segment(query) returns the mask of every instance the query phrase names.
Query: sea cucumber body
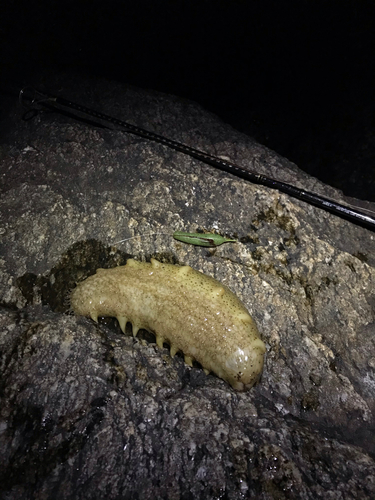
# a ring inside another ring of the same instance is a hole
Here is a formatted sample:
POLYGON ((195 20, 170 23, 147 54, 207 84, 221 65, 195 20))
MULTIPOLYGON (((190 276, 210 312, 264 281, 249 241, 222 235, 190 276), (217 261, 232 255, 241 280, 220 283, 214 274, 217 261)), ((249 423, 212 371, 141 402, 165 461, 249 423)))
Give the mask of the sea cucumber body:
POLYGON ((133 324, 133 336, 142 328, 153 332, 160 347, 166 342, 170 344, 172 357, 178 350, 183 352, 187 363, 191 365, 193 360, 198 361, 207 373, 211 371, 228 382, 237 390, 249 389, 259 378, 262 371, 265 346, 260 338, 256 325, 242 303, 226 286, 188 266, 178 266, 161 263, 154 259, 149 263, 142 263, 129 259, 126 265, 106 270, 98 269, 96 274, 79 283, 71 294, 71 306, 76 315, 90 316, 95 322, 99 316, 112 316, 117 318, 123 331, 128 321, 133 324))

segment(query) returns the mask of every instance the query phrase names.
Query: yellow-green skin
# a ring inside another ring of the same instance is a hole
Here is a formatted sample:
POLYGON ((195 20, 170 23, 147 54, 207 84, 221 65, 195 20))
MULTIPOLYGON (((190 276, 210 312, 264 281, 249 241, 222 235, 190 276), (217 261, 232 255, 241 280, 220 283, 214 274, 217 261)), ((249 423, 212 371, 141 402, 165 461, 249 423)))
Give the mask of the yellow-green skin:
POLYGON ((241 301, 224 285, 214 279, 194 270, 189 266, 178 266, 161 263, 154 259, 149 263, 141 263, 129 258, 126 265, 110 269, 98 269, 96 274, 79 283, 71 294, 71 306, 76 315, 90 316, 95 322, 101 316, 116 317, 123 332, 128 321, 132 323, 134 337, 141 328, 154 332, 159 348, 166 342, 170 344, 172 358, 178 350, 184 353, 186 363, 192 365, 193 360, 199 361, 207 374, 211 371, 231 384, 235 390, 248 390, 259 378, 262 371, 265 346, 260 338, 256 325, 241 301))

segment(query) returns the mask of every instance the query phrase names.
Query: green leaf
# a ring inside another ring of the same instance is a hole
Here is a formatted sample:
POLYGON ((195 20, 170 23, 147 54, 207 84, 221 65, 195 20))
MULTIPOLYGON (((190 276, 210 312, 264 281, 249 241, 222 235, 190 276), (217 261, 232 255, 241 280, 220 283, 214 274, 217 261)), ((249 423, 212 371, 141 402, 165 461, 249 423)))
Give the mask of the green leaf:
POLYGON ((225 238, 220 235, 212 233, 189 233, 177 231, 173 233, 173 237, 177 240, 190 244, 207 247, 215 247, 228 242, 236 242, 236 240, 232 239, 225 238))

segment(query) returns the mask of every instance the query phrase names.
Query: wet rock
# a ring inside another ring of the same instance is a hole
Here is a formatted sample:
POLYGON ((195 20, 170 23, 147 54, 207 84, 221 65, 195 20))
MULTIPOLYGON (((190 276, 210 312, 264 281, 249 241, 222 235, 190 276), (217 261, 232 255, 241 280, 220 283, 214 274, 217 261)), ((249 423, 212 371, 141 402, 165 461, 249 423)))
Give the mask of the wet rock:
MULTIPOLYGON (((165 147, 131 135, 93 127, 50 113, 22 123, 15 110, 9 117, 9 132, 3 141, 1 158, 0 329, 1 404, 0 409, 0 492, 8 499, 182 498, 327 499, 370 499, 375 497, 375 352, 374 235, 369 231, 275 191, 237 179, 165 147), (95 323, 69 314, 69 291, 98 267, 122 266, 130 256, 143 261, 155 257, 165 262, 187 264, 225 283, 241 298, 256 321, 268 348, 262 382, 247 393, 237 393, 217 376, 205 376, 200 366, 188 367, 181 357, 170 358, 168 350, 156 348, 153 337, 145 334, 138 339, 121 333, 114 319, 95 323), (210 230, 239 241, 213 249, 192 247, 172 239, 173 231, 210 230)), ((105 81, 83 81, 67 74, 45 84, 49 90, 194 147, 231 160, 265 174, 342 201, 341 193, 304 174, 293 164, 226 125, 194 103, 105 81)))

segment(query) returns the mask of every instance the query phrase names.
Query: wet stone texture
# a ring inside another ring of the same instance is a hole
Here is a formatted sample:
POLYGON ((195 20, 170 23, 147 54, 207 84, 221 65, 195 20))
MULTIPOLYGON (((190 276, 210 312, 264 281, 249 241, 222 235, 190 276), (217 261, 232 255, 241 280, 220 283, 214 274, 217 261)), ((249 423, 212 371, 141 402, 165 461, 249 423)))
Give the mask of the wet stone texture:
MULTIPOLYGON (((0 497, 7 500, 150 499, 326 499, 375 499, 375 272, 375 241, 371 232, 273 190, 248 183, 145 139, 80 123, 49 113, 24 123, 16 104, 2 120, 0 223, 0 497), (153 336, 142 331, 137 339, 122 334, 115 320, 93 321, 69 314, 69 291, 99 267, 123 265, 129 257, 148 261, 152 256, 168 263, 187 264, 225 283, 244 303, 256 321, 268 349, 261 383, 246 394, 235 392, 227 383, 195 366, 190 369, 179 355, 171 359, 168 348, 158 349, 153 336), (211 230, 239 241, 213 249, 188 246, 170 237, 176 231, 211 230)), ((342 201, 341 193, 304 174, 296 166, 228 126, 196 104, 178 98, 103 81, 83 80, 71 75, 44 78, 45 89, 215 155, 221 156, 270 176, 342 201)))

